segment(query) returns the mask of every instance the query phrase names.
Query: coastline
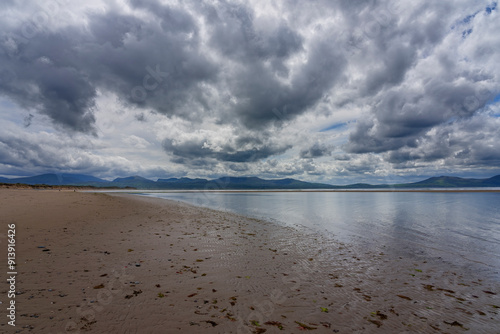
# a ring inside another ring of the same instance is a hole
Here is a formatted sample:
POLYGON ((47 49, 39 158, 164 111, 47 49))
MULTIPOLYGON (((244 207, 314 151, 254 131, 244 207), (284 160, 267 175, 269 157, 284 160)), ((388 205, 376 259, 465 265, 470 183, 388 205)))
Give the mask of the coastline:
MULTIPOLYGON (((17 296, 16 330, 21 332, 90 333, 135 333, 145 329, 150 333, 281 333, 300 333, 301 329, 316 328, 315 333, 376 333, 399 332, 434 333, 491 332, 500 326, 499 284, 464 275, 453 268, 440 268, 425 261, 371 253, 315 234, 305 235, 293 229, 237 215, 165 200, 118 193, 89 193, 68 191, 0 189, 2 234, 7 233, 7 224, 16 223, 17 296)), ((0 329, 15 332, 2 321, 0 329)), ((3 264, 7 262, 5 250, 1 258, 3 264)), ((6 297, 6 283, 1 292, 6 297)))
POLYGON ((317 189, 319 190, 311 189, 310 190, 304 189, 297 189, 285 190, 281 189, 275 190, 233 190, 229 189, 209 190, 177 190, 133 189, 118 189, 110 191, 109 190, 89 189, 88 191, 94 192, 113 193, 111 192, 122 193, 142 193, 146 192, 151 193, 272 193, 307 192, 322 192, 347 193, 351 192, 355 193, 360 192, 386 192, 390 193, 395 192, 409 192, 438 193, 442 192, 447 193, 465 193, 469 192, 474 193, 480 193, 484 192, 489 193, 500 193, 500 188, 490 189, 474 189, 476 188, 468 189, 464 188, 456 189, 449 188, 441 189, 435 189, 340 189, 336 190, 326 189, 317 189))
POLYGON ((196 193, 200 192, 209 193, 264 193, 269 192, 273 193, 290 192, 341 192, 339 193, 350 192, 422 192, 437 193, 442 192, 446 193, 481 192, 496 193, 500 192, 500 187, 482 187, 444 188, 351 188, 329 189, 232 189, 222 186, 218 189, 139 189, 127 187, 123 188, 117 187, 104 187, 102 188, 89 186, 55 185, 46 185, 10 184, 0 183, 0 189, 25 189, 48 190, 66 191, 71 190, 77 191, 98 192, 109 193, 107 192, 130 193, 155 192, 176 193, 196 193))

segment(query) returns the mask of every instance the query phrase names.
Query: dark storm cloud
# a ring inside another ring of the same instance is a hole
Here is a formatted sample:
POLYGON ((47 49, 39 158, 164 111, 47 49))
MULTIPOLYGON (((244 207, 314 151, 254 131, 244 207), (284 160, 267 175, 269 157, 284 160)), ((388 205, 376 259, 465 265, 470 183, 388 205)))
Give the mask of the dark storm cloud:
POLYGON ((230 170, 237 172, 245 172, 249 171, 249 168, 247 164, 235 163, 233 163, 228 166, 230 170))
POLYGON ((378 69, 367 75, 365 86, 365 93, 369 95, 374 94, 386 86, 390 87, 402 83, 406 73, 415 60, 416 52, 415 46, 406 46, 404 47, 396 44, 395 46, 390 46, 385 55, 382 66, 378 69))
POLYGON ((146 122, 147 120, 147 119, 144 113, 138 113, 140 114, 136 114, 134 117, 137 121, 142 122, 146 122))
POLYGON ((279 145, 262 143, 260 140, 253 141, 253 147, 247 148, 240 146, 243 142, 248 143, 248 139, 236 140, 236 146, 228 142, 223 147, 217 148, 213 148, 206 144, 207 139, 193 139, 195 138, 181 142, 177 142, 171 139, 167 139, 163 141, 162 145, 165 151, 172 154, 177 158, 176 163, 187 163, 190 161, 197 161, 200 159, 207 160, 212 159, 225 162, 253 162, 270 157, 270 156, 282 154, 287 150, 291 148, 291 145, 279 145))
MULTIPOLYGON (((196 25, 188 13, 149 2, 147 8, 152 16, 146 21, 132 16, 111 12, 87 15, 89 31, 74 27, 61 28, 57 31, 42 30, 33 38, 25 40, 15 36, 22 36, 22 29, 14 30, 14 34, 4 34, 2 42, 3 46, 0 56, 1 72, 12 71, 15 75, 14 80, 1 80, 0 93, 7 96, 24 108, 37 110, 51 118, 54 123, 75 131, 93 132, 95 121, 93 110, 98 89, 108 90, 118 94, 123 101, 133 106, 149 106, 162 113, 170 115, 180 114, 188 118, 195 116, 188 113, 190 108, 204 98, 197 85, 216 76, 216 68, 200 51, 196 25)), ((135 1, 135 5, 144 7, 142 3, 135 1)))
POLYGON ((185 9, 179 9, 166 5, 161 5, 159 1, 131 0, 130 3, 133 7, 147 10, 151 14, 158 17, 160 20, 161 26, 163 30, 173 34, 197 32, 197 28, 193 18, 185 9))
POLYGON ((272 123, 280 124, 305 112, 317 103, 334 84, 342 72, 345 59, 339 50, 328 39, 319 39, 312 42, 307 51, 307 60, 293 75, 285 63, 290 57, 305 51, 303 38, 284 21, 271 25, 267 29, 257 26, 252 9, 242 5, 227 5, 211 7, 206 12, 206 18, 211 34, 211 45, 223 55, 243 66, 228 69, 231 73, 228 88, 238 101, 231 112, 236 114, 244 126, 254 129, 261 128, 272 123))
POLYGON ((332 87, 342 72, 345 60, 342 54, 336 52, 335 48, 329 43, 320 41, 313 45, 306 64, 290 79, 290 84, 281 83, 273 74, 260 64, 247 67, 235 77, 240 79, 235 79, 233 94, 242 101, 235 107, 235 111, 245 125, 250 128, 258 128, 271 123, 281 124, 305 112, 323 98, 328 90, 332 87))
POLYGON ((332 153, 333 147, 328 146, 324 144, 319 143, 315 143, 310 147, 301 151, 300 152, 300 157, 303 158, 307 159, 314 158, 318 158, 326 156, 330 156, 332 153))
POLYGON ((116 17, 115 13, 91 17, 91 25, 103 26, 103 29, 94 30, 94 38, 101 41, 90 46, 83 50, 83 58, 92 60, 87 66, 92 69, 96 82, 116 93, 131 106, 149 107, 160 113, 168 115, 177 115, 190 119, 195 119, 198 111, 203 111, 204 94, 199 85, 215 79, 218 67, 204 55, 201 49, 197 26, 190 14, 181 10, 159 5, 153 2, 144 3, 136 1, 132 4, 149 11, 151 17, 146 21, 140 21, 136 18, 116 17), (109 15, 113 21, 120 21, 119 30, 110 35, 106 29, 109 15))
POLYGON ((238 61, 254 63, 269 60, 282 61, 302 48, 302 38, 283 21, 266 29, 259 29, 255 20, 253 9, 241 4, 233 4, 226 2, 222 2, 213 6, 205 4, 201 13, 205 16, 205 20, 210 32, 210 43, 224 55, 238 61))
POLYGON ((419 138, 432 128, 451 120, 471 117, 478 111, 482 109, 492 97, 492 93, 488 90, 482 91, 477 89, 482 82, 486 82, 490 79, 488 76, 476 77, 463 78, 463 83, 457 84, 456 81, 446 82, 439 79, 431 79, 425 85, 424 89, 416 92, 410 89, 399 88, 385 93, 372 109, 370 118, 358 120, 356 128, 349 136, 349 142, 346 146, 347 151, 354 153, 383 152, 394 150, 407 146, 415 147, 419 138))
POLYGON ((75 45, 69 37, 58 35, 42 35, 28 43, 23 44, 9 36, 4 37, 3 44, 4 48, 0 49, 0 71, 9 73, 11 71, 16 74, 10 80, 0 82, 0 94, 6 95, 22 107, 28 110, 36 110, 50 117, 56 123, 70 129, 85 132, 93 132, 95 119, 93 114, 94 100, 96 96, 96 90, 82 69, 72 64, 70 59, 74 54, 68 46, 75 45))
POLYGON ((143 108, 149 107, 160 113, 179 116, 192 120, 199 120, 199 114, 214 112, 210 95, 202 86, 206 84, 229 88, 229 93, 239 101, 228 111, 230 117, 220 117, 221 121, 237 118, 243 126, 256 129, 276 122, 281 123, 302 114, 317 103, 334 84, 342 72, 345 59, 330 41, 319 39, 311 43, 307 52, 307 61, 292 75, 289 67, 285 63, 291 56, 304 51, 303 38, 284 21, 277 23, 257 23, 252 9, 243 5, 223 2, 213 7, 208 4, 196 6, 197 15, 204 15, 209 36, 209 44, 222 56, 235 62, 236 66, 224 69, 201 49, 200 28, 196 18, 190 13, 189 8, 176 8, 153 1, 130 1, 132 7, 148 12, 148 19, 111 11, 87 14, 87 30, 74 25, 54 30, 41 30, 26 43, 15 36, 22 36, 21 28, 3 36, 3 51, 0 55, 2 73, 11 70, 16 76, 15 80, 2 81, 0 91, 24 108, 38 111, 50 117, 54 123, 75 131, 94 132, 95 117, 93 112, 98 89, 115 92, 126 104, 143 108), (284 83, 282 79, 289 80, 291 84, 284 83))
POLYGON ((29 127, 31 124, 34 117, 34 115, 32 114, 28 114, 28 115, 24 117, 23 121, 23 125, 26 127, 29 127))
POLYGON ((95 44, 100 45, 108 43, 115 48, 123 47, 128 34, 140 36, 142 32, 142 24, 141 20, 131 16, 122 15, 117 13, 109 12, 105 15, 99 14, 89 14, 88 18, 90 22, 89 28, 95 44))
POLYGON ((480 114, 474 117, 435 127, 432 134, 428 134, 419 138, 419 146, 412 148, 404 147, 388 152, 385 157, 386 161, 390 162, 397 168, 414 167, 415 163, 427 165, 441 160, 445 166, 493 167, 498 166, 500 162, 500 136, 496 130, 500 125, 500 121, 490 119, 484 114, 480 114))

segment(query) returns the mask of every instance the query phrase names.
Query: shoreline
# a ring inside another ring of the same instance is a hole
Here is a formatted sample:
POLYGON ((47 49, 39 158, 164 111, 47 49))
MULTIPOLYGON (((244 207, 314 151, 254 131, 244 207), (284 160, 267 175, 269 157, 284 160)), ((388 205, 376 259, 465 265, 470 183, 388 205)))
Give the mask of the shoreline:
POLYGON ((102 188, 90 186, 54 185, 42 185, 10 184, 0 183, 0 189, 28 189, 65 191, 69 190, 89 192, 101 192, 105 193, 122 192, 128 193, 147 192, 183 193, 197 193, 201 192, 216 193, 245 193, 278 192, 343 192, 407 192, 443 192, 447 193, 478 192, 483 192, 500 193, 500 188, 490 187, 485 187, 484 189, 472 187, 468 188, 392 188, 347 189, 273 189, 225 189, 222 187, 219 189, 140 189, 132 188, 104 187, 102 188))
MULTIPOLYGON (((2 190, 0 194, 2 209, 2 234, 7 232, 7 223, 15 222, 17 227, 18 291, 16 298, 19 309, 16 329, 22 333, 43 332, 135 333, 147 328, 149 333, 264 333, 284 333, 300 333, 301 329, 316 328, 315 333, 377 333, 398 332, 433 333, 462 333, 467 328, 474 332, 490 332, 500 326, 499 307, 499 284, 456 272, 452 266, 441 268, 426 261, 371 252, 315 234, 304 234, 292 228, 238 215, 166 200, 119 193, 93 193, 66 191, 2 190)), ((3 321, 0 328, 11 330, 3 321)))

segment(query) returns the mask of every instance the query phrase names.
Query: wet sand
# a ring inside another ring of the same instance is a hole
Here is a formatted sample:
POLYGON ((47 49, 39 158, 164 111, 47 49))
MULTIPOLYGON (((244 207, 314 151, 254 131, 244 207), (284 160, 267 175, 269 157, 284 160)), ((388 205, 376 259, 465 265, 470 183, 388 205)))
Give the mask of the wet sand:
POLYGON ((7 267, 7 224, 16 224, 16 327, 7 325, 6 308, 8 301, 7 269, 2 274, 5 278, 0 286, 1 313, 0 332, 11 333, 299 333, 305 331, 325 333, 498 333, 500 326, 500 283, 460 272, 452 266, 367 251, 359 245, 343 244, 325 236, 307 233, 236 215, 164 200, 124 194, 82 193, 70 191, 0 189, 0 244, 4 250, 0 254, 0 261, 7 267))

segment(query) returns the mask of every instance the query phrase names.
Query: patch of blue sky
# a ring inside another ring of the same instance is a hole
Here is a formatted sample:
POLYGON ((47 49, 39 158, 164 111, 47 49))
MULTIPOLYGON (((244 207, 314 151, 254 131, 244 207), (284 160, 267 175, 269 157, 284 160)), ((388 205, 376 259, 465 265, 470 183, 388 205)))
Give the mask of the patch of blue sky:
POLYGON ((21 118, 16 111, 17 106, 10 101, 8 100, 4 100, 0 99, 0 121, 9 121, 15 123, 19 123, 21 118))
POLYGON ((9 100, 0 100, 0 106, 6 108, 11 108, 11 109, 16 107, 16 104, 15 104, 9 100))
POLYGON ((499 94, 497 95, 492 99, 490 100, 486 103, 486 106, 495 105, 500 103, 500 94, 499 94))
POLYGON ((461 23, 466 24, 470 23, 475 17, 479 12, 477 12, 471 15, 466 16, 462 21, 461 23))
MULTIPOLYGON (((472 22, 476 15, 482 12, 482 11, 478 11, 474 13, 469 15, 468 15, 464 18, 463 19, 458 21, 456 25, 453 25, 451 28, 452 30, 456 28, 456 26, 465 25, 467 25, 472 22)), ((492 4, 487 6, 484 10, 486 14, 486 15, 490 15, 491 13, 497 9, 497 2, 493 2, 492 4)), ((465 30, 463 33, 463 37, 465 37, 473 31, 470 28, 469 30, 465 30)))
POLYGON ((346 122, 344 123, 337 123, 325 128, 320 130, 319 132, 326 132, 328 131, 340 129, 344 127, 349 123, 346 122))
POLYGON ((459 118, 455 116, 451 117, 445 121, 445 124, 451 124, 457 121, 459 118))
MULTIPOLYGON (((492 101, 487 104, 490 105, 497 105, 497 103, 500 107, 500 94, 498 94, 492 101)), ((496 113, 492 115, 492 116, 496 118, 500 118, 500 113, 496 113)), ((498 107, 495 106, 494 109, 498 110, 498 107)))
POLYGON ((465 38, 472 33, 473 29, 471 27, 470 29, 464 30, 462 33, 462 37, 465 38))
POLYGON ((460 20, 457 21, 456 24, 452 25, 451 28, 453 31, 457 26, 461 26, 470 24, 471 22, 480 11, 478 11, 473 14, 468 15, 464 18, 460 20))
POLYGON ((499 103, 500 101, 500 93, 497 95, 492 99, 488 99, 487 103, 486 101, 486 106, 490 105, 494 105, 499 103))
POLYGON ((492 11, 496 10, 497 6, 497 2, 493 2, 491 5, 486 7, 486 13, 491 15, 492 11))

